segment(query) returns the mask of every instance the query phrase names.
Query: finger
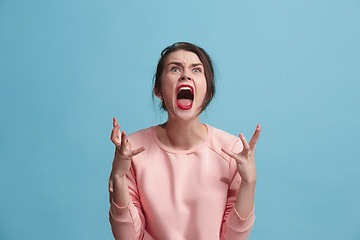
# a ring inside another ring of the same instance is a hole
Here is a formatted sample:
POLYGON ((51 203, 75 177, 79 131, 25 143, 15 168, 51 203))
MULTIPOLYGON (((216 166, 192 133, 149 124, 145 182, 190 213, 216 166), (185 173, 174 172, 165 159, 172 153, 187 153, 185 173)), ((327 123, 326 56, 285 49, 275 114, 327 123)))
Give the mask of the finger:
POLYGON ((141 147, 137 149, 131 151, 132 156, 134 156, 144 151, 146 149, 143 147, 141 147))
POLYGON ((109 198, 110 204, 113 197, 113 184, 112 173, 111 171, 109 182, 109 198))
POLYGON ((119 135, 120 129, 120 125, 118 125, 114 127, 111 133, 111 137, 110 138, 113 143, 117 146, 120 146, 119 135))
POLYGON ((119 147, 123 148, 126 148, 126 132, 124 131, 122 131, 121 136, 121 146, 119 147))
POLYGON ((113 181, 112 176, 110 176, 109 183, 109 191, 112 192, 113 192, 113 181))
POLYGON ((120 130, 120 125, 116 125, 116 127, 115 125, 112 131, 112 135, 116 136, 116 133, 119 138, 118 134, 119 128, 120 130))
POLYGON ((234 158, 235 159, 237 163, 241 163, 244 161, 242 161, 236 157, 236 154, 223 148, 221 148, 223 152, 232 158, 234 158))
POLYGON ((250 148, 248 143, 245 137, 241 132, 239 135, 240 140, 242 141, 243 147, 245 151, 249 151, 250 148))
POLYGON ((113 125, 115 128, 118 124, 118 121, 114 116, 113 121, 113 125))
POLYGON ((260 136, 261 130, 261 124, 258 124, 253 136, 251 140, 250 141, 250 148, 253 149, 255 148, 260 136))
POLYGON ((235 158, 235 153, 234 153, 223 148, 221 148, 223 152, 227 154, 229 156, 233 158, 235 158))

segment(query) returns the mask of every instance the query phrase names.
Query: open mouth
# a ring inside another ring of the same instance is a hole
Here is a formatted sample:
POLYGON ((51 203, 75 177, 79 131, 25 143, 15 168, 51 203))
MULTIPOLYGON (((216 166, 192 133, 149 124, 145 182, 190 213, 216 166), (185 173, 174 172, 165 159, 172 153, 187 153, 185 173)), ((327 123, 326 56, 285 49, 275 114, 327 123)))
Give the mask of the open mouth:
POLYGON ((177 90, 177 104, 180 109, 187 110, 191 109, 193 103, 194 97, 193 90, 192 86, 188 85, 180 85, 177 90))

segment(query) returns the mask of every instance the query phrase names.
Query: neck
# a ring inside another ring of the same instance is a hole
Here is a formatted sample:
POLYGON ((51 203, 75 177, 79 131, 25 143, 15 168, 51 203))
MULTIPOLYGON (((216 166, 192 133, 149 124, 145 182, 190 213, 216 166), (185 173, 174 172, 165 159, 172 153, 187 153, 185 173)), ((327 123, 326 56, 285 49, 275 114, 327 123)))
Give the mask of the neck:
POLYGON ((185 121, 174 119, 170 119, 165 123, 158 128, 157 134, 159 139, 163 144, 171 147, 175 149, 187 150, 195 147, 203 143, 207 136, 207 129, 205 125, 199 122, 199 118, 189 121, 185 121))

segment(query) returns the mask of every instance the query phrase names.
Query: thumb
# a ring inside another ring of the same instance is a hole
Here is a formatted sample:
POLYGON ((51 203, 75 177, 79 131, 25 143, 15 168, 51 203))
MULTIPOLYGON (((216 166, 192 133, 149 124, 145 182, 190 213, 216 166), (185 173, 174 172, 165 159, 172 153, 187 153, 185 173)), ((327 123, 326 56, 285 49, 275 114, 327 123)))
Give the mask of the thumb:
POLYGON ((131 155, 133 156, 137 155, 145 150, 145 148, 143 147, 138 148, 136 149, 131 151, 131 155))

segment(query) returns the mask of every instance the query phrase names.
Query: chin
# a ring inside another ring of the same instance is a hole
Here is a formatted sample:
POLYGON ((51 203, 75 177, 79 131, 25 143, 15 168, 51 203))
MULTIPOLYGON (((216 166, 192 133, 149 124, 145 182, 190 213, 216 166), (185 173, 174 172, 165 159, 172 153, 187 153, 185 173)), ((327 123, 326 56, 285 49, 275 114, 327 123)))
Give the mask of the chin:
POLYGON ((177 108, 174 112, 174 117, 179 120, 185 121, 189 121, 193 120, 197 118, 199 118, 200 112, 201 111, 197 111, 194 109, 184 110, 177 108))

